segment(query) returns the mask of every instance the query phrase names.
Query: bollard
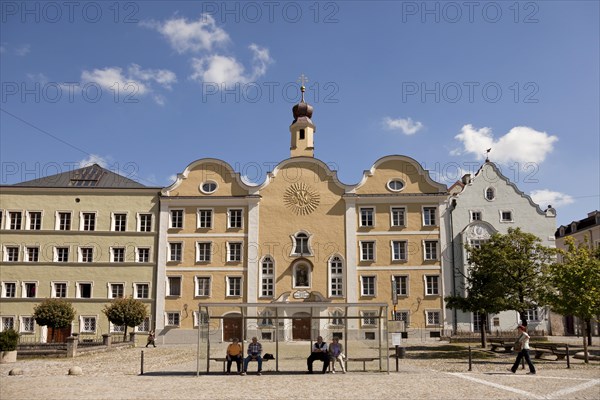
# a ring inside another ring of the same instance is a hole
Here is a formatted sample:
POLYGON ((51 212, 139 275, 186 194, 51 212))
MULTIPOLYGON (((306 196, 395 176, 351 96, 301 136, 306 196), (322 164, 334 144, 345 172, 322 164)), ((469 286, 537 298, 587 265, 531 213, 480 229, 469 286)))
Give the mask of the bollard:
POLYGON ((469 344, 468 351, 468 355, 469 367, 468 371, 472 371, 472 354, 471 347, 469 344))
POLYGON ((570 359, 569 350, 569 346, 570 345, 566 344, 566 353, 567 365, 567 369, 570 369, 570 359))
POLYGON ((400 350, 399 345, 397 345, 395 346, 396 356, 396 372, 399 372, 399 364, 400 350))
POLYGON ((143 375, 144 373, 144 352, 142 349, 141 354, 141 370, 140 375, 143 375))

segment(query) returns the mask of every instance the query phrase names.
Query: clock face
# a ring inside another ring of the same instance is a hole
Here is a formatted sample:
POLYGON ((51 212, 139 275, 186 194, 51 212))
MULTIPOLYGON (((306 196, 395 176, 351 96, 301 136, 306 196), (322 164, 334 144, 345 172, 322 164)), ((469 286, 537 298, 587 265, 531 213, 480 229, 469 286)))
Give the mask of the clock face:
POLYGON ((302 182, 291 185, 284 194, 284 203, 289 209, 297 215, 306 215, 311 213, 318 207, 320 200, 319 193, 308 185, 302 182))

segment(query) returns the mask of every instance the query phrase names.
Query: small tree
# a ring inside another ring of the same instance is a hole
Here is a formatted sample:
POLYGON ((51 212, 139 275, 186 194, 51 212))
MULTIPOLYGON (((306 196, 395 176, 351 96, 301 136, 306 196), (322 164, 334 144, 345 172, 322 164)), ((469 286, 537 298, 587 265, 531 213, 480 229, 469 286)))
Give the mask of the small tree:
POLYGON ((13 351, 17 349, 19 338, 19 334, 13 329, 6 329, 0 333, 0 351, 13 351))
POLYGON ((586 237, 584 242, 576 246, 572 237, 567 237, 565 241, 568 250, 558 250, 562 256, 562 262, 553 263, 549 268, 549 277, 550 289, 547 295, 547 301, 554 311, 564 315, 572 315, 578 317, 583 327, 583 341, 585 362, 588 363, 587 338, 587 322, 600 314, 600 249, 591 249, 586 237))
POLYGON ((118 298, 113 301, 103 309, 103 313, 107 316, 108 320, 112 323, 119 326, 125 326, 124 339, 125 341, 127 338, 127 327, 134 327, 140 325, 148 315, 148 312, 145 304, 139 300, 130 297, 126 298, 118 298))
POLYGON ((47 299, 34 307, 33 317, 38 325, 47 326, 53 328, 52 333, 51 341, 54 341, 55 332, 55 328, 63 328, 69 326, 75 317, 76 311, 70 302, 59 298, 53 298, 51 299, 47 299))

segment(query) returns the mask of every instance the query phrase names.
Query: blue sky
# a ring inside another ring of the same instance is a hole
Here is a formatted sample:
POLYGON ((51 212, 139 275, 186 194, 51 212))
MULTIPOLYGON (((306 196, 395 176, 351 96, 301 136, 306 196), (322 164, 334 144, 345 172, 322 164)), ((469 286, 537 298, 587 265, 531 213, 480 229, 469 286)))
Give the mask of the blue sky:
POLYGON ((441 182, 450 184, 465 172, 474 172, 484 159, 486 149, 492 147, 490 157, 511 180, 543 206, 551 204, 558 209, 557 224, 566 224, 600 207, 600 122, 599 3, 595 1, 383 2, 373 1, 311 2, 67 2, 3 1, 0 42, 2 96, 0 128, 1 184, 9 184, 67 170, 94 161, 150 186, 165 186, 192 161, 206 157, 222 158, 251 181, 262 181, 266 172, 289 155, 291 108, 299 99, 297 78, 303 73, 308 77, 306 100, 314 106, 316 156, 336 168, 343 183, 356 183, 378 158, 392 153, 414 157, 441 182))

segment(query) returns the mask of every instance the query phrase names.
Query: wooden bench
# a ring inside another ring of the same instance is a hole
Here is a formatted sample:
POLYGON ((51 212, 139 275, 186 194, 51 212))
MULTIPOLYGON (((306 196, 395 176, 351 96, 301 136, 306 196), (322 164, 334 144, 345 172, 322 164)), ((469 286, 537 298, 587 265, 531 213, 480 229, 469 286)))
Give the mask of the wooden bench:
MULTIPOLYGON (((210 360, 213 361, 218 362, 222 362, 223 364, 223 372, 226 372, 226 367, 227 359, 224 357, 211 357, 210 360)), ((267 359, 263 358, 262 361, 264 363, 269 361, 271 359, 267 359)), ((257 362, 257 360, 255 359, 251 359, 250 362, 257 362)), ((242 369, 243 367, 244 357, 243 359, 242 357, 242 369)), ((235 365, 235 361, 231 364, 235 365)))
POLYGON ((497 348, 502 347, 504 348, 504 352, 509 353, 511 352, 514 346, 514 340, 494 339, 488 339, 488 342, 491 346, 491 351, 496 351, 497 348))
MULTIPOLYGON (((364 357, 360 358, 346 358, 346 363, 351 362, 362 362, 363 364, 363 372, 366 372, 366 362, 371 362, 377 360, 378 360, 378 358, 368 357, 364 357)), ((347 370, 349 370, 348 367, 347 370)))
MULTIPOLYGON (((533 348, 535 352, 535 359, 540 359, 543 355, 547 354, 551 354, 557 356, 556 360, 563 360, 567 355, 567 345, 563 343, 530 343, 530 348, 533 348)), ((579 350, 573 349, 568 351, 573 354, 579 350)))

